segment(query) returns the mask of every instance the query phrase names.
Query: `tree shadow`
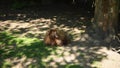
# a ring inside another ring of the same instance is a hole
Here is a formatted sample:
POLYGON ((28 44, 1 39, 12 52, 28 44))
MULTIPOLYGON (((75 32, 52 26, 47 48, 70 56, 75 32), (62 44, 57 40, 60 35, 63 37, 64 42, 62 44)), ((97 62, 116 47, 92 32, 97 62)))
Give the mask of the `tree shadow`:
POLYGON ((13 36, 5 32, 6 33, 0 33, 0 39, 1 46, 0 53, 1 57, 0 59, 1 61, 0 66, 3 67, 40 67, 44 68, 49 67, 66 68, 71 68, 75 67, 80 68, 88 67, 86 68, 92 67, 96 67, 94 66, 90 66, 93 64, 99 61, 100 61, 107 56, 104 52, 99 53, 96 52, 102 48, 100 47, 94 46, 87 43, 83 43, 79 41, 75 41, 75 42, 68 46, 60 47, 51 47, 45 46, 43 42, 38 39, 30 38, 22 38, 13 36))
MULTIPOLYGON (((54 6, 45 7, 37 8, 18 10, 9 10, 5 11, 6 9, 4 10, 0 10, 2 15, 0 17, 1 21, 0 23, 2 28, 0 28, 2 32, 3 31, 7 31, 11 33, 15 36, 11 36, 4 34, 0 35, 1 48, 0 53, 2 57, 0 59, 2 61, 0 66, 17 67, 17 66, 26 67, 35 67, 39 68, 43 67, 44 68, 48 67, 55 68, 74 68, 72 67, 81 68, 96 68, 100 66, 100 65, 95 63, 99 62, 103 61, 101 60, 107 57, 106 53, 102 52, 101 49, 105 47, 98 44, 101 42, 94 40, 91 36, 90 38, 86 30, 92 23, 91 22, 91 18, 93 17, 93 13, 94 12, 81 9, 75 9, 68 7, 61 6, 57 8, 54 6), (42 39, 43 40, 46 30, 50 28, 53 28, 56 27, 64 30, 69 33, 73 37, 72 41, 69 46, 55 47, 51 47, 45 46, 41 40, 42 39)), ((95 33, 90 33, 93 34, 95 33)))
POLYGON ((18 66, 23 67, 38 67, 38 68, 40 67, 45 68, 45 65, 43 61, 42 63, 42 58, 44 58, 50 55, 51 51, 54 51, 55 47, 48 47, 44 45, 43 41, 38 40, 40 39, 26 38, 17 38, 7 33, 0 33, 0 47, 1 45, 0 52, 0 57, 1 55, 0 60, 1 61, 0 64, 1 68, 6 67, 4 68, 9 67, 15 66, 18 67, 16 66, 20 67, 18 66))

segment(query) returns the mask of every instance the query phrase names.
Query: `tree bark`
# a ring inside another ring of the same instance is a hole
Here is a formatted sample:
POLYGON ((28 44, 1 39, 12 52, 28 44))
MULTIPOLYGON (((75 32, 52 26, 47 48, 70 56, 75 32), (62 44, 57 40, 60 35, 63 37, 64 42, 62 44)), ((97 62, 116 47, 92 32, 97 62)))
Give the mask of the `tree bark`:
POLYGON ((116 31, 117 27, 118 20, 119 6, 119 0, 95 0, 95 7, 94 20, 94 24, 95 22, 94 27, 95 28, 97 35, 98 33, 98 37, 99 35, 102 39, 107 41, 110 42, 110 40, 113 36, 114 34, 115 36, 117 29, 116 31))

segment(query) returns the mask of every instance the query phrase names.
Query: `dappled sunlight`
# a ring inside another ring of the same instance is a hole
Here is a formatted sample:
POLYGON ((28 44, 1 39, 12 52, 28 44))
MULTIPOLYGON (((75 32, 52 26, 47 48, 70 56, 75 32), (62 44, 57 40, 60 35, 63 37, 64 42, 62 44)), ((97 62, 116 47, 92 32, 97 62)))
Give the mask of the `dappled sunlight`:
POLYGON ((27 58, 24 54, 21 58, 17 58, 19 57, 5 59, 5 63, 6 62, 11 65, 12 63, 12 68, 21 68, 29 66, 31 64, 36 63, 36 60, 32 58, 27 58))
MULTIPOLYGON (((0 24, 1 28, 1 31, 5 31, 12 32, 14 34, 19 34, 19 36, 27 36, 27 38, 30 34, 33 35, 38 35, 39 37, 39 34, 44 34, 46 31, 44 30, 48 30, 46 29, 50 28, 49 24, 47 24, 48 22, 49 21, 44 19, 44 21, 41 21, 41 18, 39 22, 34 21, 34 23, 32 22, 27 22, 21 23, 21 21, 11 21, 13 20, 4 21, 0 23, 1 25, 0 24), (40 22, 41 22, 41 23, 40 24, 40 22), (42 22, 43 22, 43 23, 42 24, 42 22), (44 24, 44 22, 45 22, 45 23, 44 24), (5 29, 4 30, 4 28, 5 28, 5 29)), ((42 37, 44 35, 40 36, 42 37)))
POLYGON ((2 62, 2 66, 8 67, 50 67, 54 68, 55 67, 59 68, 64 67, 64 68, 73 65, 78 67, 97 67, 92 64, 100 61, 108 55, 101 49, 105 48, 105 52, 107 49, 104 47, 95 46, 88 44, 84 43, 84 44, 74 42, 67 46, 56 47, 52 47, 46 46, 40 40, 36 38, 28 38, 16 37, 12 36, 9 34, 4 33, 0 35, 1 36, 0 38, 4 37, 5 41, 6 39, 7 41, 2 42, 2 39, 0 43, 3 43, 6 42, 5 46, 1 48, 0 52, 3 56, 0 59, 2 62), (13 42, 17 44, 15 44, 11 43, 13 42), (12 48, 9 47, 12 46, 12 48), (9 39, 7 38, 10 37, 9 39), (16 46, 13 46, 14 45, 16 46))
MULTIPOLYGON (((43 39, 43 37, 47 29, 52 28, 59 28, 64 30, 68 32, 69 33, 70 33, 75 36, 74 34, 80 34, 85 32, 85 30, 86 26, 81 24, 81 28, 80 26, 78 30, 78 27, 74 27, 74 24, 73 27, 69 26, 67 26, 67 22, 65 23, 63 22, 62 24, 61 18, 63 21, 62 17, 54 16, 52 17, 54 18, 41 18, 33 19, 27 22, 23 20, 11 20, 1 21, 1 27, 2 25, 1 30, 2 31, 6 31, 11 32, 16 35, 23 37, 25 36, 26 37, 36 37, 42 39, 43 39), (4 30, 3 27, 4 27, 6 28, 4 30), (5 27, 5 26, 7 26, 9 27, 5 27)), ((65 20, 67 21, 67 19, 65 16, 65 20)), ((18 14, 19 17, 21 14, 18 14)), ((70 22, 73 23, 75 22, 70 22)), ((76 24, 77 26, 77 23, 76 24)))
POLYGON ((4 33, 2 34, 1 32, 0 36, 0 40, 2 38, 3 38, 5 39, 1 40, 0 41, 0 44, 4 44, 5 46, 2 47, 0 51, 0 53, 2 56, 0 59, 1 60, 0 64, 1 62, 1 67, 18 67, 20 66, 21 68, 33 66, 31 67, 41 67, 43 66, 44 68, 44 64, 42 63, 45 63, 41 61, 42 59, 43 58, 49 56, 50 52, 55 50, 52 50, 52 48, 46 47, 43 43, 43 42, 36 38, 19 37, 12 36, 11 34, 4 33))
POLYGON ((0 29, 1 33, 3 32, 7 32, 12 34, 9 37, 9 34, 5 33, 1 34, 0 36, 0 46, 2 47, 0 51, 0 53, 2 56, 0 59, 1 62, 0 63, 1 66, 17 68, 17 67, 26 68, 30 67, 32 68, 36 67, 37 68, 70 68, 72 67, 81 68, 88 67, 86 68, 96 67, 98 67, 93 64, 99 64, 100 61, 102 61, 102 59, 106 58, 107 55, 102 49, 106 48, 98 44, 102 42, 97 41, 99 40, 94 39, 88 34, 86 30, 92 23, 90 22, 91 18, 87 11, 86 12, 72 11, 62 11, 58 12, 59 10, 53 11, 55 10, 44 11, 46 10, 29 11, 27 10, 23 12, 22 10, 14 10, 8 13, 4 12, 3 11, 3 15, 0 16, 1 19, 0 24, 0 29), (71 41, 72 42, 68 44, 70 45, 54 47, 50 46, 46 46, 43 42, 44 36, 46 32, 49 28, 58 28, 63 30, 69 34, 71 41))
POLYGON ((65 47, 58 47, 56 51, 55 52, 51 52, 51 55, 46 58, 42 58, 44 59, 42 61, 46 62, 48 64, 48 68, 50 66, 51 67, 55 67, 60 68, 58 67, 74 64, 75 65, 79 65, 85 67, 83 66, 88 67, 92 67, 92 62, 98 62, 96 61, 103 59, 101 58, 108 56, 103 52, 102 51, 98 53, 93 52, 99 48, 100 47, 95 47, 89 48, 77 46, 67 46, 65 47))

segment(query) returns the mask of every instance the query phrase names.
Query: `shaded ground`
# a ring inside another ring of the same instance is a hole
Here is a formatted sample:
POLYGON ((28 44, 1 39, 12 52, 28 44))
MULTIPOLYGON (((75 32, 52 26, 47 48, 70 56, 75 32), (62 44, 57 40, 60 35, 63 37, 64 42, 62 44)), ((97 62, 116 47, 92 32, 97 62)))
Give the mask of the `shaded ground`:
MULTIPOLYGON (((48 7, 34 8, 34 10, 28 9, 16 10, 10 9, 6 9, 0 10, 0 32, 1 30, 0 37, 0 62, 0 66, 4 68, 4 67, 21 68, 30 68, 28 67, 35 68, 119 68, 120 66, 120 56, 116 51, 112 51, 111 48, 109 49, 109 44, 107 47, 103 45, 105 45, 101 39, 101 41, 94 39, 98 36, 94 35, 94 31, 91 31, 90 25, 93 24, 90 22, 93 16, 92 12, 88 10, 79 9, 72 9, 68 7, 62 6, 58 6, 56 9, 56 6, 50 6, 48 7), (67 46, 57 47, 51 47, 45 46, 42 40, 43 40, 46 30, 50 28, 58 28, 62 29, 67 32, 71 35, 72 42, 67 46), (88 33, 88 32, 95 36, 91 37, 88 33)), ((110 44, 111 45, 120 45, 118 44, 114 43, 110 44)))

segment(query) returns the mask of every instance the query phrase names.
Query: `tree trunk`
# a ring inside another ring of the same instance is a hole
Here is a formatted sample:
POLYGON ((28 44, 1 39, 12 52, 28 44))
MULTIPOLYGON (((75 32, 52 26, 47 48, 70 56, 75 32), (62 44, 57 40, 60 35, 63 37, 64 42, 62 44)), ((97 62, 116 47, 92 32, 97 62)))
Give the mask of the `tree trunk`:
POLYGON ((94 23, 95 23, 94 27, 98 35, 99 36, 104 40, 108 41, 109 43, 110 41, 113 36, 114 34, 115 36, 117 29, 116 31, 118 19, 119 7, 119 2, 118 1, 120 0, 95 0, 95 8, 94 23))

